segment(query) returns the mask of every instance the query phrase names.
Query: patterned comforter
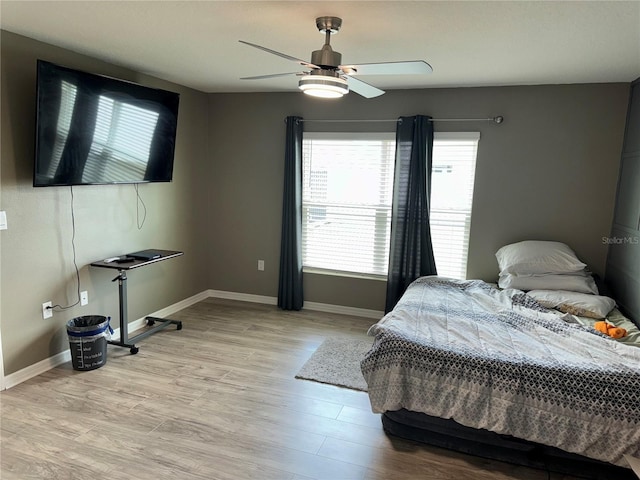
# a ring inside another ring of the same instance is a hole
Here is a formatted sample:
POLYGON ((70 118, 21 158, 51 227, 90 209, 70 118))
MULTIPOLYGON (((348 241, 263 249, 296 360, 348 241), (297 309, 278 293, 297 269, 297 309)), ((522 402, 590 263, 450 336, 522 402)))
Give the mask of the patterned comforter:
POLYGON ((592 458, 627 467, 623 454, 640 455, 640 349, 622 344, 580 325, 571 323, 572 316, 561 316, 543 307, 519 290, 499 290, 481 281, 458 281, 435 277, 422 277, 410 285, 398 305, 368 332, 377 338, 361 364, 373 411, 380 412, 405 409, 442 418, 451 418, 465 426, 484 429, 556 447, 592 458))

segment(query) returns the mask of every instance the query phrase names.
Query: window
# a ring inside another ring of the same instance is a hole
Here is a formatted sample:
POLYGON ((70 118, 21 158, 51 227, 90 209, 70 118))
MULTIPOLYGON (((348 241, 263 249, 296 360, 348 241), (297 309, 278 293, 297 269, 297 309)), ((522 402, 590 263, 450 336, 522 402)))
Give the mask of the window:
POLYGON ((480 134, 476 132, 436 132, 434 138, 431 184, 431 197, 430 220, 432 241, 438 274, 442 276, 461 279, 466 279, 467 260, 477 149, 480 134))
MULTIPOLYGON (((379 277, 387 275, 390 237, 391 209, 395 152, 395 133, 311 133, 304 134, 303 147, 302 248, 304 269, 317 269, 379 277)), ((431 224, 434 253, 439 275, 465 279, 476 153, 479 133, 435 133, 432 171, 431 224)))
POLYGON ((303 143, 303 166, 302 235, 303 265, 307 267, 372 275, 386 275, 389 251, 393 167, 395 152, 395 133, 371 134, 335 134, 305 133, 303 143))

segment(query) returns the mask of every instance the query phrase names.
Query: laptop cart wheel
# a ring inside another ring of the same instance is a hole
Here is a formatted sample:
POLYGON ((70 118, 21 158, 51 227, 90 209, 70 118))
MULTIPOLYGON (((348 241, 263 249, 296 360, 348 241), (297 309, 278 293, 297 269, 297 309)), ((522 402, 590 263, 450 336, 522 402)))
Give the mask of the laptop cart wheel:
POLYGON ((180 322, 177 324, 177 328, 175 329, 179 330, 182 330, 182 322, 180 322))
POLYGON ((139 348, 135 346, 134 346, 130 348, 130 352, 133 356, 133 354, 137 354, 139 352, 139 348))
POLYGON ((153 326, 155 324, 155 320, 154 320, 150 318, 148 318, 146 323, 147 323, 148 326, 153 326))

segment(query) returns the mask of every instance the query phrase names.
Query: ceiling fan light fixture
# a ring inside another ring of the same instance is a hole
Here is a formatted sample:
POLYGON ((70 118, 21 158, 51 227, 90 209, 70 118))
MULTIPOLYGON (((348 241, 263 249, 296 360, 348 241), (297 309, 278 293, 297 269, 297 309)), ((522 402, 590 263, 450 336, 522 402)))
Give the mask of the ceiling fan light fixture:
POLYGON ((299 89, 303 91, 307 95, 324 98, 339 98, 348 93, 350 91, 346 80, 339 77, 329 77, 318 75, 304 75, 299 82, 299 89))

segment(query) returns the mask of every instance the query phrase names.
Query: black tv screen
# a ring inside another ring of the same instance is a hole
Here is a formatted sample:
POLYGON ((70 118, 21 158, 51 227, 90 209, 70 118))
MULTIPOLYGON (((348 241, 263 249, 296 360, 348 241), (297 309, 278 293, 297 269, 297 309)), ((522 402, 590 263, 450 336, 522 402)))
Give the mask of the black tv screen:
POLYGON ((37 69, 37 106, 34 187, 155 182, 168 182, 172 180, 179 98, 179 94, 108 77, 87 73, 38 60, 37 69))

